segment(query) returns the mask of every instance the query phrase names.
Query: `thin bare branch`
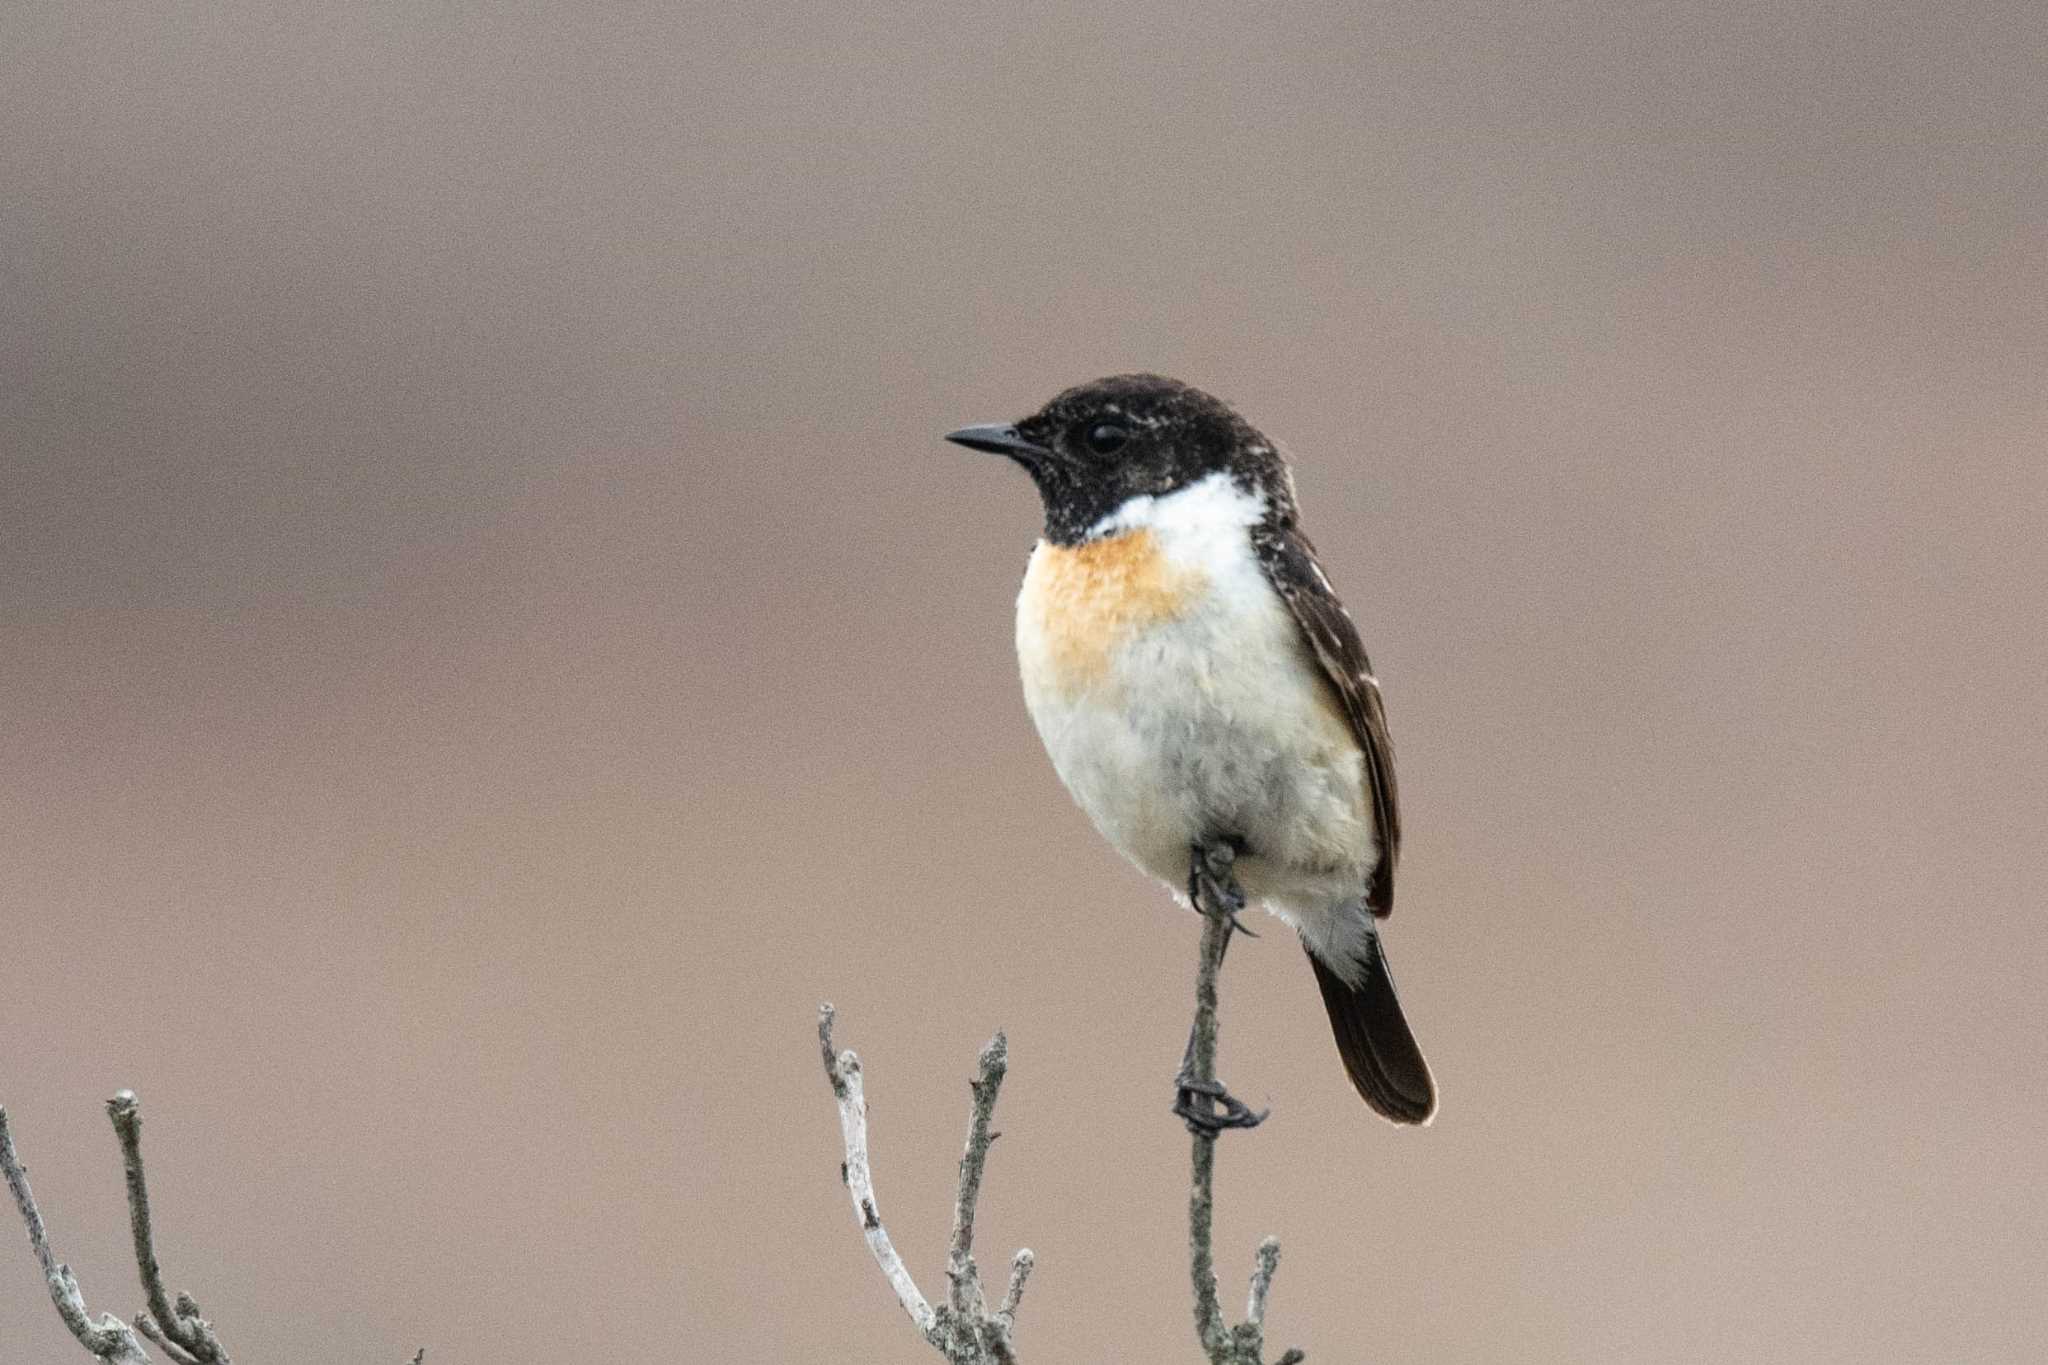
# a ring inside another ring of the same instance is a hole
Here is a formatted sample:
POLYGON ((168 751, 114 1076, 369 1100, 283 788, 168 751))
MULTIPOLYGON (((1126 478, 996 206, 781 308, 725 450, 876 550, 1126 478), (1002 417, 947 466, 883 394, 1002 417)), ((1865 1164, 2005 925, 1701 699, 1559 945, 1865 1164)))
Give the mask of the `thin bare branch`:
POLYGON ((956 1311, 978 1313, 986 1308, 972 1251, 975 1214, 988 1150, 996 1135, 990 1131, 993 1111, 1007 1067, 1007 1044, 1005 1035, 999 1031, 979 1054, 977 1077, 970 1084, 972 1099, 969 1129, 961 1161, 948 1264, 951 1305, 956 1311))
POLYGON ((947 1302, 932 1308, 922 1296, 892 1246, 875 1205, 867 1153, 865 1106, 859 1058, 851 1051, 836 1053, 832 1042, 833 1006, 821 1005, 818 1028, 822 1059, 840 1109, 847 1156, 841 1171, 872 1252, 922 1336, 955 1365, 1017 1365, 1012 1333, 1014 1318, 1035 1258, 1027 1248, 1014 1257, 1008 1289, 998 1310, 989 1312, 972 1253, 974 1223, 988 1150, 998 1134, 991 1130, 993 1112, 1007 1068, 1007 1042, 1000 1031, 982 1050, 974 1080, 968 1134, 961 1160, 947 1267, 950 1289, 947 1302))
POLYGON ((133 1323, 138 1330, 165 1351, 167 1357, 176 1365, 201 1365, 196 1358, 165 1336, 151 1315, 146 1312, 136 1314, 133 1323))
POLYGON ((822 1060, 827 1076, 836 1097, 842 1099, 846 1096, 848 1087, 845 1078, 840 1072, 838 1055, 834 1049, 832 1031, 837 1009, 827 1001, 819 1006, 818 1035, 822 1060))
POLYGON ((1245 1321, 1255 1327, 1263 1327, 1268 1298, 1280 1258, 1280 1246, 1277 1238, 1268 1236, 1259 1246, 1251 1279, 1245 1321))
POLYGON ((46 1279, 54 1279, 61 1270, 49 1245, 45 1226, 28 1184, 26 1168, 19 1162, 12 1140, 5 1109, 0 1109, 0 1164, 17 1207, 26 1225, 32 1248, 46 1279))
POLYGON ((832 1039, 835 1010, 828 1002, 819 1008, 818 1035, 827 1074, 839 1105, 845 1154, 841 1172, 869 1248, 904 1309, 920 1333, 931 1339, 935 1318, 932 1307, 916 1286, 883 1225, 874 1193, 868 1155, 866 1108, 860 1061, 853 1051, 835 1054, 832 1039))
POLYGON ((131 1328, 119 1319, 103 1314, 96 1322, 89 1313, 76 1280, 67 1265, 57 1262, 48 1240, 47 1231, 27 1179, 27 1171, 17 1157, 4 1109, 0 1109, 0 1168, 27 1229, 33 1251, 44 1274, 54 1304, 66 1327, 88 1352, 111 1365, 150 1365, 150 1358, 131 1328))
POLYGON ((134 1252, 148 1311, 160 1326, 176 1321, 162 1280, 160 1265, 154 1249, 150 1207, 140 1148, 140 1109, 133 1091, 122 1090, 105 1104, 122 1149, 134 1252))
POLYGON ((1009 1283, 997 1315, 1007 1323, 1013 1323, 1030 1274, 1035 1266, 1035 1255, 1030 1249, 1026 1248, 1018 1251, 1013 1259, 1009 1283))
POLYGON ((138 1100, 133 1091, 121 1090, 105 1105, 122 1150, 134 1250, 148 1311, 162 1335, 151 1333, 152 1339, 174 1344, 198 1365, 230 1365, 229 1357, 193 1297, 183 1292, 172 1301, 166 1291, 155 1249, 146 1179, 141 1154, 141 1119, 138 1100))

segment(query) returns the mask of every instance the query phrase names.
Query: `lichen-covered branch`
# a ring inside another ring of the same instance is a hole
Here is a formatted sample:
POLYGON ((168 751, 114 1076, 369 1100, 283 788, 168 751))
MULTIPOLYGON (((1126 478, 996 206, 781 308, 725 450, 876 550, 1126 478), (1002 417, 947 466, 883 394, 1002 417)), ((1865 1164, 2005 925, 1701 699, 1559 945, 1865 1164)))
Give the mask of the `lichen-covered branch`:
MULTIPOLYGON (((122 1090, 106 1106, 122 1150, 132 1237, 147 1310, 136 1315, 132 1327, 109 1314, 94 1320, 87 1311, 78 1285, 68 1266, 56 1262, 40 1211, 28 1184, 26 1169, 17 1158, 4 1108, 0 1108, 0 1168, 22 1219, 60 1317, 87 1352, 112 1365, 153 1365, 136 1333, 159 1347, 173 1365, 231 1365, 228 1355, 191 1295, 181 1292, 173 1298, 165 1290, 155 1248, 149 1200, 140 1147, 141 1121, 139 1102, 132 1091, 122 1090)), ((424 1347, 415 1356, 410 1365, 424 1365, 424 1347)))
MULTIPOLYGON (((1028 1249, 1016 1253, 1006 1294, 991 1313, 972 1252, 974 1220, 989 1147, 997 1135, 989 1126, 1007 1064, 1006 1040, 999 1032, 983 1050, 974 1082, 967 1138, 962 1156, 947 1267, 949 1294, 936 1308, 921 1294, 883 1225, 873 1191, 860 1060, 852 1051, 836 1052, 832 1040, 833 1006, 820 1006, 818 1034, 824 1068, 839 1105, 846 1156, 840 1171, 871 1252, 922 1337, 957 1365, 1015 1365, 1012 1324, 1034 1260, 1028 1249)), ((1280 1256, 1279 1242, 1270 1236, 1257 1248, 1244 1321, 1230 1324, 1221 1307, 1213 1259, 1215 1146, 1221 1131, 1254 1127, 1265 1117, 1232 1098, 1216 1081, 1218 976, 1243 898, 1229 872, 1229 859, 1198 850, 1190 888, 1204 921, 1196 986, 1196 1010, 1174 1110, 1186 1120, 1193 1137, 1189 1224, 1190 1266, 1198 1342, 1211 1365, 1264 1365, 1265 1314, 1280 1256)), ((1290 1347, 1271 1365, 1300 1365, 1305 1353, 1290 1347)))
POLYGON ((134 1248, 151 1325, 145 1326, 140 1314, 136 1323, 180 1365, 230 1365, 230 1359, 191 1295, 180 1292, 173 1303, 165 1289, 154 1245, 147 1188, 140 1147, 141 1119, 138 1101, 132 1091, 122 1090, 106 1106, 122 1149, 134 1248))
POLYGON ((1007 1068, 1007 1038, 999 1032, 980 1054, 977 1077, 970 1085, 972 1096, 969 1129, 959 1168, 959 1179, 947 1270, 950 1287, 950 1304, 957 1312, 980 1312, 985 1305, 972 1250, 975 1213, 988 1149, 995 1135, 990 1130, 994 1104, 1007 1068))
POLYGON ((42 1217, 28 1183, 26 1170, 17 1157, 4 1109, 0 1109, 0 1168, 26 1227, 33 1251, 42 1270, 57 1312, 71 1333, 89 1353, 111 1365, 150 1365, 150 1358, 128 1324, 105 1313, 96 1320, 88 1313, 79 1285, 68 1266, 56 1261, 42 1217))
POLYGON ((841 1174, 869 1247, 900 1303, 920 1332, 930 1338, 935 1315, 896 1251, 881 1220, 873 1186, 867 1146, 866 1106, 860 1061, 854 1052, 834 1053, 832 1034, 835 1011, 829 1003, 820 1007, 818 1033, 826 1072, 839 1105, 845 1154, 841 1174))
MULTIPOLYGON (((1211 1365, 1264 1365, 1264 1321, 1266 1304, 1279 1260, 1279 1243, 1269 1236, 1259 1247, 1250 1287, 1246 1321, 1233 1325, 1227 1323, 1220 1304, 1212 1250, 1215 1151, 1218 1129, 1190 1123, 1193 1144, 1189 1218, 1190 1263, 1197 1337, 1211 1365)), ((1218 977, 1233 926, 1228 914, 1198 903, 1204 923, 1196 985, 1196 1005, 1186 1073, 1198 1084, 1214 1082, 1218 1027, 1218 977)), ((1273 1365, 1298 1365, 1306 1355, 1290 1347, 1273 1365)))
POLYGON ((1013 1341, 1014 1318, 1035 1259, 1027 1248, 1014 1256, 1008 1288, 998 1308, 989 1311, 972 1252, 974 1221, 989 1146, 998 1135, 989 1128, 1007 1063, 1007 1043, 999 1032, 981 1052, 976 1078, 970 1082, 972 1101, 967 1138, 961 1161, 947 1268, 948 1300, 935 1309, 919 1290, 886 1231, 875 1199, 868 1149, 865 1097, 860 1061, 853 1051, 836 1052, 831 1035, 836 1011, 826 1003, 819 1010, 818 1034, 823 1064, 840 1111, 845 1157, 840 1171, 868 1246, 904 1309, 926 1341, 956 1365, 1017 1365, 1013 1341))
POLYGON ((1007 1325, 1011 1324, 1020 1305, 1024 1289, 1029 1276, 1035 1265, 1035 1255, 1027 1248, 1018 1251, 1013 1258, 1010 1280, 1004 1297, 996 1314, 1007 1325))

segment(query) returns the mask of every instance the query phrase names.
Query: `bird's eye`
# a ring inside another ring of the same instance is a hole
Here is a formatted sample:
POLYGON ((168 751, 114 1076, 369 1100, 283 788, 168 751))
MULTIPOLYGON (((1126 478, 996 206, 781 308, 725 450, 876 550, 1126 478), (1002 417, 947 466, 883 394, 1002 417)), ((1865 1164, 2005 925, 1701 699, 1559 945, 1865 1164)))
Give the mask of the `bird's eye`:
POLYGON ((1087 430, 1085 441, 1091 451, 1099 455, 1109 455, 1123 447, 1129 439, 1129 431, 1112 423, 1098 423, 1087 430))

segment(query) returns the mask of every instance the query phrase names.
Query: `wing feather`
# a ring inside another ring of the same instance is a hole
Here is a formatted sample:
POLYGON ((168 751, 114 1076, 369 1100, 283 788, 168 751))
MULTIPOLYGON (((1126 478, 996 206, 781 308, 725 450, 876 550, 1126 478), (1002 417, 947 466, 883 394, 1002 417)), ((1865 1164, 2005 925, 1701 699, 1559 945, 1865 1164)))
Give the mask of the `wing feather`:
POLYGON ((1380 847, 1379 857, 1367 894, 1367 903, 1375 918, 1390 914, 1400 837, 1397 791, 1392 748, 1380 689, 1354 621, 1337 597, 1307 538, 1294 526, 1267 522, 1253 529, 1254 544, 1268 580, 1290 612, 1338 701, 1364 754, 1380 847))

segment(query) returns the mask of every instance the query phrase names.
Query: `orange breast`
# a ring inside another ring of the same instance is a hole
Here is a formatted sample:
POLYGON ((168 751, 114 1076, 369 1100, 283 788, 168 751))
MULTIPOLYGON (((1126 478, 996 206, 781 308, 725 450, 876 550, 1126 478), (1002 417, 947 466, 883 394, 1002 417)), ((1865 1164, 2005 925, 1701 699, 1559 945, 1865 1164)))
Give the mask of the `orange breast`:
POLYGON ((1070 699, 1109 686, 1112 659, 1118 647, 1136 634, 1185 614, 1207 584, 1201 571, 1169 563, 1152 531, 1140 529, 1071 547, 1042 543, 1032 557, 1019 602, 1019 649, 1027 686, 1042 686, 1070 699))

